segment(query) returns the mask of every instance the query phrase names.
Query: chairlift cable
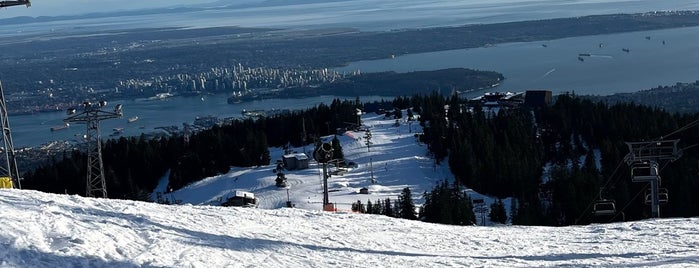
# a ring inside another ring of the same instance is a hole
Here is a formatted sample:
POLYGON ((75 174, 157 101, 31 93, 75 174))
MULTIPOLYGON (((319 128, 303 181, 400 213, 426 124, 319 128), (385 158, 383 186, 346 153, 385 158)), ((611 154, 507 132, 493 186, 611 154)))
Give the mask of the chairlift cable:
MULTIPOLYGON (((658 137, 655 141, 661 141, 669 136, 671 136, 688 129, 695 126, 695 125, 699 124, 699 118, 673 131, 666 135, 658 137)), ((602 187, 601 189, 605 189, 611 182, 619 168, 624 163, 623 158, 617 167, 607 181, 602 187)), ((601 198, 601 190, 593 200, 583 212, 583 214, 593 205, 596 199, 601 198)), ((699 145, 699 143, 688 146, 684 149, 687 149, 699 145)), ((619 212, 623 212, 630 204, 630 201, 623 209, 619 210, 619 212)), ((640 193, 639 191, 631 200, 635 199, 640 193)), ((661 169, 665 168, 669 163, 665 163, 661 169)), ((649 147, 650 144, 644 145, 649 147)), ((617 215, 612 219, 616 218, 617 215)))
POLYGON ((682 150, 683 151, 684 151, 692 148, 696 146, 699 146, 699 143, 695 143, 695 144, 690 145, 680 149, 682 150))
POLYGON ((648 188, 648 184, 644 187, 642 187, 640 191, 630 199, 629 200, 625 206, 622 209, 618 210, 616 215, 610 219, 610 222, 614 219, 621 213, 627 209, 631 204, 634 199, 635 201, 637 197, 648 188))
MULTIPOLYGON (((575 222, 577 224, 598 199, 601 199, 601 194, 603 190, 609 186, 617 172, 625 161, 623 160, 631 153, 628 153, 619 163, 615 169, 609 177, 596 196, 589 202, 587 206, 576 219, 575 222)), ((655 141, 661 141, 669 136, 671 136, 695 126, 695 125, 699 124, 699 118, 673 131, 666 135, 658 137, 655 141)), ((626 206, 618 212, 612 219, 617 217, 619 213, 623 212, 631 203, 629 202, 626 206)), ((685 147, 685 148, 681 150, 685 150, 695 146, 699 146, 699 143, 685 147)), ((638 192, 631 200, 633 200, 642 192, 638 192)), ((663 167, 667 166, 667 162, 663 167)), ((649 146, 649 144, 644 146, 649 146)))
POLYGON ((602 191, 603 190, 608 186, 624 162, 623 160, 619 162, 619 163, 615 169, 609 177, 606 182, 601 188, 601 189, 595 197, 589 202, 587 206, 576 219, 575 223, 579 222, 589 209, 591 209, 594 204, 597 200, 601 199, 601 195, 602 191))
POLYGON ((696 119, 690 123, 668 134, 664 136, 662 136, 655 140, 662 140, 662 139, 672 135, 676 134, 692 127, 698 124, 699 124, 699 119, 696 119))

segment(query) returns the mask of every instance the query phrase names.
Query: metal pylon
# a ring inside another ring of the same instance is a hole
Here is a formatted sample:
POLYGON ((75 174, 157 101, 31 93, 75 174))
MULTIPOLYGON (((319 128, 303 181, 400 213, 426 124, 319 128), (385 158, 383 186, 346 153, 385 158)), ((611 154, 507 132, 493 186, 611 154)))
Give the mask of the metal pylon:
POLYGON ((16 158, 11 132, 4 94, 4 92, 0 81, 0 120, 2 123, 2 132, 3 138, 4 150, 6 161, 6 166, 4 167, 0 166, 0 176, 8 177, 12 180, 14 189, 15 188, 21 189, 21 185, 16 158))
POLYGON ((97 103, 84 102, 81 106, 83 111, 76 114, 74 109, 68 109, 69 118, 64 119, 64 122, 82 123, 86 124, 87 129, 85 138, 87 150, 87 169, 86 192, 86 197, 100 197, 107 198, 107 192, 102 157, 101 144, 100 121, 103 120, 122 117, 121 104, 116 105, 113 112, 105 111, 101 110, 106 104, 105 100, 97 103))
POLYGON ((651 189, 651 217, 656 218, 660 218, 660 212, 659 189, 661 180, 660 173, 660 161, 674 161, 678 159, 682 156, 682 150, 677 147, 679 139, 673 140, 661 140, 645 142, 626 142, 630 152, 624 159, 632 168, 632 181, 637 182, 650 183, 651 189))

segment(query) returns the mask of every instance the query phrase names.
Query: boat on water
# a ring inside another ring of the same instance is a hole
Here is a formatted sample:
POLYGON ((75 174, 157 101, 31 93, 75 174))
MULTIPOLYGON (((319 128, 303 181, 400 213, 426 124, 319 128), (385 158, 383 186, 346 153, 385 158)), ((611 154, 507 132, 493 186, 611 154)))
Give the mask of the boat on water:
POLYGON ((578 60, 582 62, 583 60, 584 62, 584 58, 583 58, 579 56, 578 59, 578 60))
POLYGON ((248 110, 244 109, 241 111, 241 115, 245 117, 255 118, 259 118, 266 117, 267 115, 266 111, 262 110, 248 110))
POLYGON ((113 133, 109 135, 112 137, 115 137, 121 135, 123 132, 124 128, 122 127, 115 127, 117 128, 113 128, 113 133))
POLYGON ((57 131, 69 128, 70 127, 69 123, 65 123, 64 125, 56 126, 50 128, 51 131, 57 131))
POLYGON ((579 56, 582 57, 589 57, 592 55, 589 53, 580 53, 579 56))
POLYGON ((230 104, 237 104, 243 102, 258 100, 262 99, 259 94, 253 93, 249 93, 251 94, 235 95, 231 96, 227 99, 227 103, 230 104))
POLYGON ((165 92, 167 93, 159 93, 154 96, 148 98, 148 100, 161 100, 169 98, 175 96, 171 93, 165 92))
POLYGON ((140 118, 137 116, 133 116, 135 117, 131 117, 127 119, 128 123, 132 123, 138 120, 140 118))
POLYGON ((627 53, 631 51, 627 48, 622 48, 622 51, 627 52, 627 53))

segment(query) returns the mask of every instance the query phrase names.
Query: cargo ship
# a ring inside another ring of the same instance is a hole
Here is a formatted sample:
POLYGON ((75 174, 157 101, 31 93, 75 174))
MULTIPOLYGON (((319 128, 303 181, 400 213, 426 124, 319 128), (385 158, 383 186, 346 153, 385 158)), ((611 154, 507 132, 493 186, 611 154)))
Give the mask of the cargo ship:
POLYGON ((57 131, 69 128, 71 126, 67 123, 63 124, 65 125, 55 126, 50 128, 51 131, 57 131))

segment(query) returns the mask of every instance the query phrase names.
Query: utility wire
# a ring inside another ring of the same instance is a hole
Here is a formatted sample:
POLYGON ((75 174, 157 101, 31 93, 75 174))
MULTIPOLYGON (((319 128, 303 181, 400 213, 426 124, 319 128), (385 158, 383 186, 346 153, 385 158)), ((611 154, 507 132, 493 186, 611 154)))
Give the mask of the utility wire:
POLYGON ((648 188, 648 185, 647 185, 641 189, 637 194, 632 197, 622 209, 618 211, 616 215, 610 219, 610 222, 614 219, 620 214, 623 214, 623 210, 624 211, 630 206, 632 201, 635 200, 636 200, 637 197, 648 188))
MULTIPOLYGON (((620 161, 615 169, 609 177, 596 196, 589 202, 587 206, 576 219, 575 221, 576 225, 579 221, 594 204, 596 200, 601 199, 601 195, 603 190, 609 185, 619 169, 631 152, 630 152, 620 161)), ((699 119, 697 119, 673 131, 666 135, 658 137, 658 138, 653 140, 656 142, 658 142, 670 136, 671 136, 695 126, 695 125, 699 124, 699 119)), ((699 143, 688 146, 680 150, 685 150, 699 145, 699 143)), ((630 204, 630 201, 629 203, 619 212, 623 212, 630 204)), ((649 143, 639 149, 643 149, 646 147, 652 145, 649 143)), ((632 199, 632 200, 636 198, 640 192, 632 199)), ((663 167, 667 166, 667 162, 663 167)))

